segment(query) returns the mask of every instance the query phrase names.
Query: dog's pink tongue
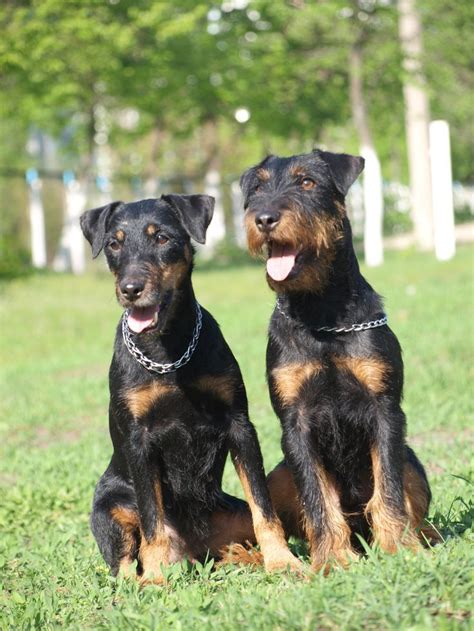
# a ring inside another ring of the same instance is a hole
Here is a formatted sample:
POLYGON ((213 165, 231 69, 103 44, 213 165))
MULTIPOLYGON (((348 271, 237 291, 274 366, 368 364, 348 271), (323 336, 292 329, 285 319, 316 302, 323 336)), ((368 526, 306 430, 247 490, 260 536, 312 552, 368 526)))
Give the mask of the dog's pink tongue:
POLYGON ((155 305, 152 306, 143 308, 137 307, 133 307, 128 315, 128 325, 131 330, 136 333, 140 333, 145 329, 153 324, 156 312, 159 308, 155 305))
POLYGON ((272 243, 271 254, 267 261, 267 272, 272 279, 276 281, 281 281, 285 280, 291 271, 295 263, 296 251, 291 246, 272 243))

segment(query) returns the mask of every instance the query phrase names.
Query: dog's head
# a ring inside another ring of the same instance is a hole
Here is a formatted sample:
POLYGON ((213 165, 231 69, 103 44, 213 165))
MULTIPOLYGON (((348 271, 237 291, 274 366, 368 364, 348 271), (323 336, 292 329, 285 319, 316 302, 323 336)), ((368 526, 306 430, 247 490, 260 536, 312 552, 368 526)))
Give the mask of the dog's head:
POLYGON ((264 254, 267 259, 267 281, 276 292, 298 291, 319 293, 327 283, 330 267, 334 259, 338 243, 344 239, 344 224, 346 220, 344 198, 349 188, 363 170, 364 160, 359 157, 315 150, 311 153, 284 158, 269 156, 258 165, 247 170, 242 176, 240 182, 244 197, 245 219, 249 250, 254 256, 264 254))
POLYGON ((82 231, 91 245, 94 259, 104 249, 109 267, 115 276, 117 299, 122 306, 130 310, 128 321, 130 329, 136 333, 158 329, 163 330, 172 310, 172 306, 182 291, 189 287, 193 260, 193 251, 190 241, 191 237, 199 243, 204 243, 207 228, 211 220, 214 206, 214 198, 204 195, 164 195, 159 199, 148 199, 132 203, 115 202, 100 208, 88 211, 82 215, 80 220, 82 231))

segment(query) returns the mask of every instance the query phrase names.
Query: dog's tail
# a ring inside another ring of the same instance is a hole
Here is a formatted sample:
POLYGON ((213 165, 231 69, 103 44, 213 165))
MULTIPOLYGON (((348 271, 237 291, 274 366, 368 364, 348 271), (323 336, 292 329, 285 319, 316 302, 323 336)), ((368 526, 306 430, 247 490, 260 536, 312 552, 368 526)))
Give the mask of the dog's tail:
POLYGON ((223 548, 219 551, 220 560, 217 564, 217 566, 236 564, 250 565, 255 567, 264 565, 264 561, 262 553, 255 548, 250 542, 246 542, 246 546, 239 543, 233 543, 223 548))
POLYGON ((432 524, 426 520, 425 521, 420 528, 419 533, 419 538, 422 544, 426 546, 433 546, 444 542, 444 538, 437 528, 432 524))

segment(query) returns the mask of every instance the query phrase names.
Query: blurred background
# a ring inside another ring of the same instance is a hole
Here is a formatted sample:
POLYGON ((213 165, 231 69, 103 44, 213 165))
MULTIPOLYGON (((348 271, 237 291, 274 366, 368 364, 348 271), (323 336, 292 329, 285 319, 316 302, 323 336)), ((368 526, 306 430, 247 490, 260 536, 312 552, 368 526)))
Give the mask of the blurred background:
POLYGON ((384 248, 418 247, 446 260, 454 255, 456 242, 474 239, 474 174, 472 134, 474 2, 468 0, 223 0, 219 2, 127 0, 2 0, 0 11, 0 276, 16 276, 34 267, 81 273, 88 259, 77 218, 85 209, 116 199, 131 200, 171 192, 207 192, 217 197, 216 211, 205 253, 219 263, 245 258, 241 200, 238 184, 240 172, 270 153, 289 155, 317 147, 363 155, 367 162, 364 176, 352 189, 348 203, 356 239, 368 265, 381 264, 384 248))

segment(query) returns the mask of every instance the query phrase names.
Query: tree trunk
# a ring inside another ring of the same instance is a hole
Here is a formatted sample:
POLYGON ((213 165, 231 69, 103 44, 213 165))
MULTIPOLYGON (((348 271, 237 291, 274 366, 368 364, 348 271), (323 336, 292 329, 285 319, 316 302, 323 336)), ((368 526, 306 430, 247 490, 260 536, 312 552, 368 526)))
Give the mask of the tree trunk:
POLYGON ((159 184, 157 164, 161 149, 161 145, 164 138, 164 133, 161 126, 161 121, 157 119, 151 133, 151 143, 150 154, 148 164, 145 170, 145 192, 147 197, 154 197, 158 195, 159 188, 159 184))
POLYGON ((380 265, 383 261, 383 240, 382 236, 383 220, 383 184, 380 164, 373 141, 369 123, 363 89, 362 72, 362 48, 360 43, 354 43, 351 48, 349 64, 350 72, 350 97, 353 121, 358 134, 360 145, 360 152, 365 161, 365 166, 363 184, 364 208, 365 212, 364 233, 364 252, 366 264, 370 266, 380 265))
POLYGON ((204 144, 206 156, 204 164, 205 173, 204 178, 204 187, 205 193, 215 198, 215 204, 213 218, 207 232, 206 241, 207 246, 205 251, 203 252, 204 256, 211 256, 218 243, 225 239, 229 223, 229 217, 224 206, 224 197, 222 192, 221 169, 221 159, 219 148, 218 128, 215 120, 211 119, 204 123, 203 129, 204 139, 204 144))
POLYGON ((429 107, 428 100, 424 86, 425 82, 421 66, 420 57, 422 53, 421 22, 416 7, 415 0, 399 0, 398 4, 399 12, 399 34, 404 58, 404 68, 407 74, 404 84, 406 126, 412 206, 412 214, 417 245, 421 250, 431 250, 433 246, 433 219, 429 143, 429 107))

